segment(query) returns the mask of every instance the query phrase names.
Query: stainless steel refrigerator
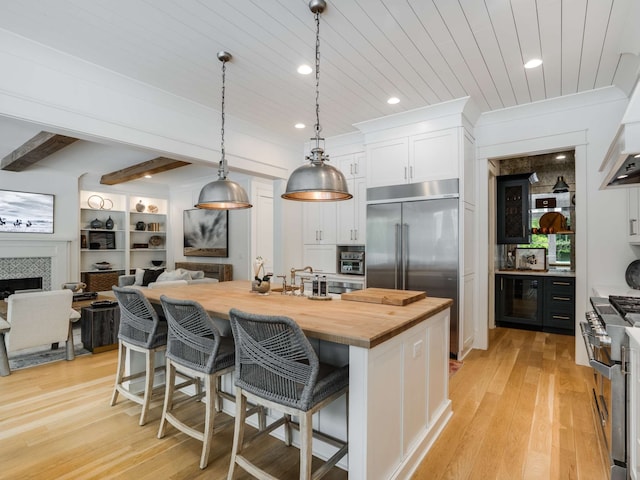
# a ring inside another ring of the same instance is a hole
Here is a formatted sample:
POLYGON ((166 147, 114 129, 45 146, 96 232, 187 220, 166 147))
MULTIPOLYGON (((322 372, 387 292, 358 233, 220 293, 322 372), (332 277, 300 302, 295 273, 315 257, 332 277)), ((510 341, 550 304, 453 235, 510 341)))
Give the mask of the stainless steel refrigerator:
POLYGON ((459 196, 457 179, 445 180, 395 186, 370 188, 367 192, 366 283, 369 287, 424 291, 431 297, 452 298, 454 302, 451 308, 450 331, 450 352, 455 359, 459 348, 458 334, 459 266, 459 196))

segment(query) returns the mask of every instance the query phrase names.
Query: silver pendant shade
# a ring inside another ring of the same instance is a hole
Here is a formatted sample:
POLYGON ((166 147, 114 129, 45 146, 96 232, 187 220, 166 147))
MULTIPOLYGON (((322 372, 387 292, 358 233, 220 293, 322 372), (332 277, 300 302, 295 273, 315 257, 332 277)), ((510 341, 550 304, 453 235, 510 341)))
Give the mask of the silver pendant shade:
POLYGON ((346 179, 340 170, 326 163, 329 159, 320 146, 320 138, 319 105, 319 61, 320 57, 319 44, 319 14, 323 12, 327 3, 323 0, 310 0, 309 9, 314 13, 316 24, 316 57, 315 62, 316 86, 316 110, 315 139, 315 146, 306 158, 310 163, 301 166, 294 170, 288 180, 285 193, 281 195, 284 199, 300 201, 330 201, 347 200, 353 197, 349 192, 346 179))
POLYGON ((222 62, 222 103, 221 114, 222 118, 221 127, 221 159, 219 163, 218 176, 216 180, 205 185, 200 192, 198 202, 195 206, 196 208, 220 210, 239 209, 251 208, 247 193, 240 185, 227 178, 228 172, 228 164, 225 156, 224 141, 225 109, 225 84, 226 62, 232 58, 230 53, 222 51, 217 54, 218 59, 222 62))

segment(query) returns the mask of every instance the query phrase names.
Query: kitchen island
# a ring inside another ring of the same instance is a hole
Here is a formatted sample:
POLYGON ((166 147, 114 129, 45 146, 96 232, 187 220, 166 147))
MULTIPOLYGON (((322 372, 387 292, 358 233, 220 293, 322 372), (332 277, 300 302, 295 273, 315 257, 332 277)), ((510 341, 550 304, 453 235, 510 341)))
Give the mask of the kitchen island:
MULTIPOLYGON (((344 301, 338 298, 326 301, 313 301, 306 297, 286 296, 278 294, 260 295, 251 292, 249 280, 149 289, 143 292, 152 303, 159 303, 160 295, 197 301, 214 317, 228 321, 228 311, 233 307, 252 313, 289 316, 297 322, 315 346, 322 361, 339 365, 349 363, 350 371, 348 413, 344 398, 340 399, 319 414, 315 425, 324 432, 337 437, 346 437, 346 417, 348 421, 349 443, 348 462, 338 464, 348 470, 350 479, 380 479, 407 478, 416 467, 452 415, 448 391, 449 323, 450 299, 427 298, 402 306, 344 301)), ((314 441, 314 454, 326 459, 331 455, 333 447, 314 441)))

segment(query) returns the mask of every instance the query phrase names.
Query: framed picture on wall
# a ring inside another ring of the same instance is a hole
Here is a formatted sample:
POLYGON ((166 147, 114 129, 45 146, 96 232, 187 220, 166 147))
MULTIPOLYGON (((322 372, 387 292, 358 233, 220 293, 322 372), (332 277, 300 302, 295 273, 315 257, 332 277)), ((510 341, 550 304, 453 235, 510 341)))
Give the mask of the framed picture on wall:
POLYGON ((0 233, 8 232, 13 233, 45 233, 52 234, 54 231, 54 195, 50 194, 23 192, 16 191, 0 190, 0 233))
POLYGON ((183 211, 183 234, 184 238, 183 249, 185 256, 224 257, 228 257, 228 210, 218 210, 192 209, 183 211))
POLYGON ((521 270, 526 270, 547 271, 547 248, 515 248, 516 265, 516 269, 521 270))

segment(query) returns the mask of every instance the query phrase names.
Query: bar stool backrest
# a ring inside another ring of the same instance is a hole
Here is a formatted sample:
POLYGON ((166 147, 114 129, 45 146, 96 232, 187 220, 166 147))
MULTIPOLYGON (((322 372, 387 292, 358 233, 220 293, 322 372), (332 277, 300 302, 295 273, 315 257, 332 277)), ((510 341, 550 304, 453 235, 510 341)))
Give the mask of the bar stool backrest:
POLYGON ((203 307, 196 301, 171 299, 163 295, 160 297, 168 324, 167 357, 176 362, 203 373, 210 374, 217 370, 216 363, 221 340, 221 334, 203 307))
POLYGON ((235 309, 231 309, 229 314, 236 347, 236 365, 234 376, 236 386, 268 400, 302 410, 308 410, 312 402, 319 370, 319 362, 316 354, 308 340, 298 325, 290 318, 283 316, 269 316, 252 314, 235 309))
POLYGON ((113 286, 112 289, 118 301, 120 312, 120 324, 118 338, 135 345, 145 348, 152 348, 166 343, 166 328, 161 328, 159 316, 143 293, 136 289, 119 287, 113 286))

